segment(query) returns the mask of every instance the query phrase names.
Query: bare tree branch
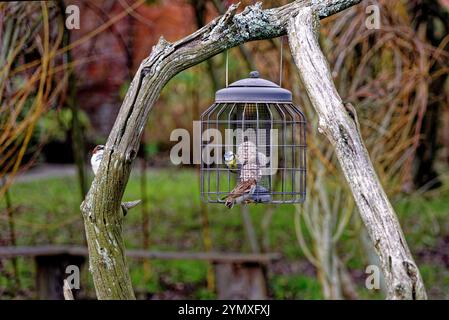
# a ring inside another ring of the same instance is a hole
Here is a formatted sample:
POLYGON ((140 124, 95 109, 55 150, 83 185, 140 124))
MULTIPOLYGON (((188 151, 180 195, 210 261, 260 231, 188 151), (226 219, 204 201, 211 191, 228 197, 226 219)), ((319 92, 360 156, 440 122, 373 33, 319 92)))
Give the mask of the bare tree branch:
POLYGON ((319 22, 318 18, 311 8, 303 8, 296 16, 291 18, 288 27, 289 41, 293 56, 303 83, 313 106, 319 117, 319 131, 325 135, 333 145, 344 175, 351 189, 360 213, 372 241, 380 258, 381 266, 385 276, 387 287, 387 298, 392 299, 426 299, 426 292, 418 269, 410 252, 395 213, 378 179, 362 139, 355 109, 352 105, 343 103, 333 83, 328 63, 319 46, 318 37, 319 22))
POLYGON ((69 284, 67 280, 65 279, 64 278, 63 285, 63 295, 65 300, 74 300, 74 297, 69 284))
MULTIPOLYGON (((249 70, 256 70, 256 67, 251 56, 251 52, 244 46, 243 45, 239 45, 239 49, 243 59, 244 60, 246 65, 249 70)), ((225 6, 223 5, 222 1, 218 0, 211 0, 219 14, 223 14, 226 10, 225 6)))

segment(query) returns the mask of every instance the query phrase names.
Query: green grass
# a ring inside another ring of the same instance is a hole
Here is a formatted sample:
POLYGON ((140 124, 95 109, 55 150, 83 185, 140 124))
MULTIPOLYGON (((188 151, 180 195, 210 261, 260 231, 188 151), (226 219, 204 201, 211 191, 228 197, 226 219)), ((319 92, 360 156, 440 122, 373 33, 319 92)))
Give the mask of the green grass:
POLYGON ((273 298, 276 299, 324 299, 321 290, 320 283, 314 278, 301 275, 293 275, 289 276, 281 275, 275 275, 272 279, 272 284, 273 298))
MULTIPOLYGON (((83 245, 84 234, 82 219, 79 209, 80 199, 75 177, 64 177, 14 184, 10 190, 15 212, 18 245, 60 244, 83 245)), ((202 219, 200 215, 199 178, 196 171, 184 169, 171 168, 150 170, 147 178, 150 225, 150 241, 152 250, 204 251, 202 236, 202 219)), ((448 215, 449 191, 443 189, 439 194, 402 199, 395 204, 411 250, 415 253, 434 247, 443 236, 449 235, 448 215)), ((182 287, 188 298, 214 298, 216 294, 208 291, 206 285, 207 263, 194 261, 168 261, 152 260, 150 279, 144 279, 142 261, 130 260, 130 270, 133 283, 137 290, 151 292, 156 294, 182 287)), ((228 211, 223 205, 212 204, 207 206, 214 251, 231 252, 250 252, 250 247, 245 235, 241 216, 238 207, 228 211)), ((274 211, 268 235, 269 251, 282 253, 284 263, 301 261, 307 263, 297 243, 293 223, 294 207, 290 205, 273 206, 274 211)), ((271 270, 268 274, 270 295, 276 299, 322 299, 322 294, 319 282, 310 272, 306 275, 296 272, 279 272, 271 270)), ((448 296, 449 272, 444 265, 421 261, 417 257, 430 297, 443 298, 448 296)), ((124 226, 126 248, 142 248, 142 218, 141 207, 136 207, 126 216, 124 226)), ((346 264, 352 270, 365 270, 366 262, 362 250, 349 231, 343 236, 340 245, 342 252, 352 252, 346 264)), ((30 259, 19 259, 22 286, 25 296, 30 296, 34 289, 34 266, 30 259)), ((13 286, 11 276, 12 268, 9 260, 0 261, 0 292, 13 286)), ((268 207, 264 205, 257 205, 249 207, 258 238, 262 239, 261 221, 268 207)), ((124 201, 140 199, 140 177, 132 174, 124 196, 124 201)), ((4 201, 1 201, 0 240, 7 239, 8 227, 4 212, 4 201)), ((381 294, 364 289, 361 279, 357 282, 360 298, 382 298, 381 294)), ((87 295, 94 295, 91 278, 85 275, 87 295)))

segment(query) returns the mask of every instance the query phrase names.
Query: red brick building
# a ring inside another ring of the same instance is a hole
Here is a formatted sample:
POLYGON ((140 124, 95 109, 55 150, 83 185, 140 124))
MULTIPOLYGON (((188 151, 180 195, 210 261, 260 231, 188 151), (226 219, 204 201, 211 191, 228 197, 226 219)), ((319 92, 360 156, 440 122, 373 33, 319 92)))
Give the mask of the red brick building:
POLYGON ((141 60, 149 55, 153 46, 162 35, 169 41, 174 41, 190 33, 195 30, 194 13, 192 7, 187 1, 177 0, 165 0, 146 2, 138 6, 139 1, 121 0, 106 0, 102 1, 74 1, 70 3, 80 6, 80 30, 72 30, 71 34, 72 42, 82 41, 82 43, 73 49, 73 59, 77 61, 76 70, 79 103, 82 109, 86 111, 95 129, 100 136, 107 136, 114 122, 120 107, 126 87, 139 65, 141 60), (104 29, 95 36, 82 40, 92 33, 100 28, 104 29), (105 28, 107 22, 110 26, 105 28))

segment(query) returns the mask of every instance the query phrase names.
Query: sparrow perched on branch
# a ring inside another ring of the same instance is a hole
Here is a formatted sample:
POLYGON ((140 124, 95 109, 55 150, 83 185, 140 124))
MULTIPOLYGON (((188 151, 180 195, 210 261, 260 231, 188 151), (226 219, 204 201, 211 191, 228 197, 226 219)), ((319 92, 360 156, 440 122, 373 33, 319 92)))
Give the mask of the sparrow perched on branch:
POLYGON ((230 209, 236 204, 245 203, 249 201, 256 187, 256 180, 254 179, 250 179, 245 181, 241 181, 229 194, 226 198, 225 205, 230 209))
POLYGON ((102 160, 105 146, 103 145, 98 145, 93 149, 92 153, 91 162, 92 169, 95 175, 96 175, 97 172, 101 161, 102 160))

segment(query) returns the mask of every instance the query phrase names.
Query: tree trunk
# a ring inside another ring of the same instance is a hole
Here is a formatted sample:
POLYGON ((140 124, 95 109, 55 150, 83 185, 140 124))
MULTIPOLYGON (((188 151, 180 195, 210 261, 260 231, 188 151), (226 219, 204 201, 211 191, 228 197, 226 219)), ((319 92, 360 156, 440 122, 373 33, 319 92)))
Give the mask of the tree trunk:
MULTIPOLYGON (((81 206, 84 218, 89 250, 90 268, 99 299, 135 299, 125 257, 122 233, 123 214, 121 208, 121 200, 129 177, 131 164, 137 153, 140 139, 152 108, 162 89, 169 80, 178 73, 225 50, 249 41, 273 38, 286 34, 288 22, 306 7, 319 18, 327 17, 360 2, 360 0, 347 0, 305 1, 299 0, 278 8, 262 10, 260 3, 247 7, 241 14, 236 14, 238 5, 231 5, 225 14, 182 40, 171 44, 161 37, 150 56, 143 61, 130 86, 107 142, 102 162, 85 200, 81 206)), ((353 123, 344 111, 343 106, 329 78, 321 77, 323 82, 317 85, 327 84, 322 93, 328 99, 326 105, 318 105, 317 110, 320 117, 323 131, 328 133, 335 146, 345 174, 350 184, 382 261, 394 292, 390 297, 403 298, 422 298, 426 296, 419 274, 407 248, 393 211, 376 177, 366 151, 353 123), (361 186, 369 187, 361 193, 361 186), (384 223, 378 227, 375 223, 384 223)), ((296 39, 306 39, 317 45, 316 40, 307 24, 302 25, 307 38, 298 37, 296 30, 301 27, 301 18, 311 23, 311 17, 303 14, 290 27, 291 43, 298 60, 302 59, 297 53, 302 50, 305 59, 310 59, 308 48, 295 44, 296 39)), ((319 50, 313 50, 313 54, 318 56, 322 65, 315 66, 328 75, 327 65, 319 50)), ((313 85, 307 80, 306 85, 313 93, 313 85)), ((308 74, 309 66, 304 66, 303 74, 308 74)))
POLYGON ((392 299, 426 299, 426 294, 422 280, 418 269, 409 250, 395 213, 379 181, 361 137, 356 112, 352 105, 343 103, 334 85, 328 64, 319 46, 318 39, 319 20, 315 12, 310 8, 303 8, 296 16, 291 18, 288 27, 289 40, 293 56, 302 80, 312 104, 319 117, 319 131, 325 135, 333 145, 343 172, 351 189, 360 213, 372 241, 380 258, 382 269, 386 279, 387 287, 387 298, 392 299))

